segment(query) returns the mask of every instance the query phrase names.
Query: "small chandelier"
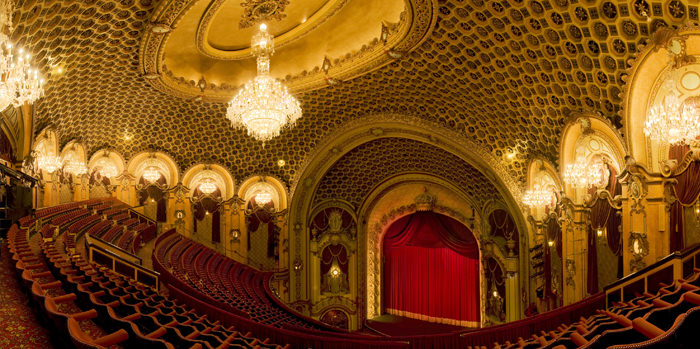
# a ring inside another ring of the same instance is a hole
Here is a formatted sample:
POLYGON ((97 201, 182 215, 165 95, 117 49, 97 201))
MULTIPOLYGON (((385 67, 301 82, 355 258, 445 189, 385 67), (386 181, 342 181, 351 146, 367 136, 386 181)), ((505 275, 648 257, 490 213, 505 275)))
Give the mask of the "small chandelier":
POLYGON ((272 193, 265 189, 260 191, 255 194, 255 203, 260 206, 264 206, 268 204, 272 201, 272 193))
POLYGON ((73 159, 69 159, 71 160, 66 161, 64 165, 64 167, 67 172, 72 174, 76 176, 80 176, 87 173, 87 168, 85 162, 75 160, 73 159))
POLYGON ((217 188, 217 187, 214 180, 211 178, 203 178, 198 187, 201 192, 207 195, 211 194, 218 189, 217 188))
POLYGON ((524 195, 522 200, 525 205, 535 208, 538 207, 545 207, 550 205, 554 200, 554 194, 552 190, 548 190, 545 186, 539 184, 535 184, 533 189, 526 191, 524 195))
POLYGON ((564 173, 564 181, 576 188, 588 188, 594 186, 599 186, 604 183, 605 167, 602 161, 595 161, 589 164, 584 157, 578 157, 574 163, 566 165, 564 173))
POLYGON ((14 47, 10 39, 10 36, 14 29, 12 26, 12 15, 15 9, 10 1, 2 1, 0 13, 0 110, 5 110, 11 103, 14 107, 18 107, 26 103, 32 103, 43 96, 43 86, 44 80, 40 78, 38 70, 30 68, 30 55, 21 48, 14 53, 14 47))
POLYGON ((62 164, 58 156, 46 155, 40 155, 37 160, 37 164, 39 168, 44 170, 51 174, 60 168, 62 164))
POLYGON ((234 128, 244 127, 247 131, 248 135, 264 143, 279 135, 282 127, 293 126, 302 115, 300 104, 287 90, 280 82, 269 75, 270 63, 270 58, 274 51, 273 35, 268 34, 266 24, 261 24, 258 33, 253 36, 251 43, 251 50, 257 59, 257 76, 243 86, 228 104, 227 117, 231 122, 234 128))
POLYGON ((143 177, 146 181, 150 183, 154 183, 161 178, 161 174, 157 167, 155 166, 150 166, 145 169, 143 173, 143 177))
POLYGON ((101 177, 112 178, 118 175, 118 169, 110 159, 105 155, 96 162, 95 167, 100 169, 98 171, 101 177))
POLYGON ((690 105, 686 103, 681 104, 679 97, 672 92, 664 98, 662 103, 655 104, 650 110, 645 122, 644 128, 644 132, 646 136, 653 140, 673 144, 689 143, 700 135, 700 111, 696 105, 690 105))

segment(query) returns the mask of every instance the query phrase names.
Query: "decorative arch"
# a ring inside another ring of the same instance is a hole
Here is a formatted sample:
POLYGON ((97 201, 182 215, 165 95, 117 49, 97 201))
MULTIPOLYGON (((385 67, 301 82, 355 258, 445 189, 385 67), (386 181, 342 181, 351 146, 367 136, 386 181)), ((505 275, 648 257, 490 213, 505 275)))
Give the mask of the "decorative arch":
POLYGON ((91 156, 88 162, 88 167, 91 177, 95 172, 99 172, 101 177, 113 178, 123 173, 124 173, 126 167, 124 159, 119 153, 108 149, 100 149, 91 156), (114 176, 109 176, 110 174, 114 174, 114 176))
MULTIPOLYGON (((607 119, 595 114, 576 114, 565 127, 560 146, 560 156, 559 163, 560 167, 559 178, 562 178, 567 164, 575 163, 579 157, 584 157, 589 163, 597 157, 605 158, 607 163, 615 169, 618 174, 624 166, 627 149, 620 135, 607 119)), ((582 197, 586 194, 582 191, 576 191, 574 187, 561 182, 565 194, 571 198, 582 197)))
POLYGON ((281 180, 273 176, 265 176, 262 175, 258 176, 252 176, 244 180, 241 184, 238 190, 238 197, 242 199, 245 203, 247 205, 249 201, 253 198, 256 193, 262 190, 269 190, 272 194, 272 201, 276 210, 281 211, 287 209, 288 205, 287 189, 281 180))
POLYGON ((653 142, 644 134, 643 130, 646 118, 651 107, 658 99, 663 97, 663 93, 673 90, 680 94, 682 100, 689 95, 700 95, 700 85, 689 86, 683 83, 684 76, 689 73, 697 76, 700 71, 700 64, 698 60, 700 56, 700 30, 696 25, 688 24, 674 30, 669 28, 661 28, 652 35, 647 45, 641 49, 629 70, 624 92, 622 114, 625 133, 630 153, 638 165, 644 165, 649 171, 660 172, 660 164, 668 158, 668 145, 653 142), (670 86, 664 84, 670 79, 675 80, 670 86))
POLYGON ((143 177, 145 170, 150 167, 156 167, 165 180, 165 185, 172 187, 179 183, 180 177, 179 167, 172 157, 167 154, 160 152, 140 152, 130 159, 127 165, 127 171, 138 180, 143 177))
POLYGON ((182 181, 183 185, 189 189, 190 196, 192 196, 196 190, 203 181, 212 180, 216 187, 220 192, 221 197, 224 201, 232 198, 235 194, 235 180, 229 171, 223 166, 216 164, 197 164, 197 165, 190 167, 183 176, 182 181))
MULTIPOLYGON (((380 315, 382 307, 381 296, 382 254, 382 241, 387 228, 402 217, 417 211, 416 197, 408 197, 396 193, 406 192, 412 187, 416 194, 426 188, 430 191, 437 192, 431 205, 434 211, 454 219, 470 228, 474 234, 481 254, 482 248, 480 239, 481 217, 477 215, 479 210, 472 210, 471 201, 461 190, 443 179, 424 174, 404 174, 392 178, 377 186, 369 196, 359 211, 358 218, 361 222, 358 233, 359 267, 360 273, 364 272, 365 278, 358 279, 360 294, 366 295, 366 299, 360 298, 361 303, 359 308, 366 307, 366 313, 362 314, 368 318, 380 315), (372 212, 378 210, 385 213, 378 215, 372 212), (447 198, 447 193, 452 193, 453 197, 447 198)), ((480 266, 480 299, 483 305, 485 288, 483 270, 480 266)), ((485 319, 482 307, 481 320, 485 319)))

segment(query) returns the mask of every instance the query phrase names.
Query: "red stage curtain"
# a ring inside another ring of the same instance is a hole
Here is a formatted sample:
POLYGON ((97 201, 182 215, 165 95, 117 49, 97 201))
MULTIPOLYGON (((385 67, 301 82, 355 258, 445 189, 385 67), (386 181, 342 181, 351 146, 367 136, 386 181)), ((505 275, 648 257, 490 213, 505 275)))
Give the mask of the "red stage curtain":
POLYGON ((468 228, 454 219, 432 212, 418 212, 400 219, 391 225, 385 236, 384 243, 384 281, 385 285, 384 302, 389 313, 435 322, 447 323, 464 326, 477 326, 480 321, 479 292, 480 294, 478 248, 475 238, 468 228))
MULTIPOLYGON (((685 222, 683 215, 683 207, 692 205, 697 200, 700 193, 700 163, 696 162, 692 162, 686 171, 675 177, 677 183, 674 188, 676 196, 678 200, 672 204, 670 212, 670 252, 682 250, 685 246, 684 226, 685 222)), ((669 159, 675 159, 680 163, 689 150, 689 146, 685 145, 672 145, 669 150, 669 159)))

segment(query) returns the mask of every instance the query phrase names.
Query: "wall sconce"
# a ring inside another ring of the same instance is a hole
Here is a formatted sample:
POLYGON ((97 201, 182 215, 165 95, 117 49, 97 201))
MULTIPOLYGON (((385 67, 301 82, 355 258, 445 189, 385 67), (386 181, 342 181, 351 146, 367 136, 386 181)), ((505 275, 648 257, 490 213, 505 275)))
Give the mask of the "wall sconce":
POLYGON ((297 257, 297 259, 295 259, 293 266, 294 270, 297 272, 301 271, 303 269, 303 265, 301 259, 297 257))
POLYGON ((554 246, 554 242, 553 240, 549 240, 548 242, 548 246, 550 247, 554 246))
POLYGON ((698 200, 695 205, 694 211, 696 216, 696 217, 700 217, 700 200, 698 200))
POLYGON ((604 227, 598 227, 595 232, 598 239, 600 239, 602 243, 606 244, 607 242, 607 234, 606 229, 602 228, 604 227))
POLYGON ((240 230, 238 229, 232 229, 230 233, 231 234, 231 238, 232 242, 239 242, 240 236, 240 230))

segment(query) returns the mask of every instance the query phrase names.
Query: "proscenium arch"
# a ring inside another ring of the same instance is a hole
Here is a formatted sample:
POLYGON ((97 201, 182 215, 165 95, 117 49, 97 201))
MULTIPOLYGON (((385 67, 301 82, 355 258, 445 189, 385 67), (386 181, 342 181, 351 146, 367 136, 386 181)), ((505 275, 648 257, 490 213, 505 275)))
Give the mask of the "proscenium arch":
MULTIPOLYGON (((292 230, 290 238, 290 262, 295 261, 301 263, 301 268, 296 268, 298 273, 292 273, 291 278, 299 277, 304 270, 303 265, 308 259, 308 242, 304 238, 308 236, 306 221, 311 209, 312 201, 321 178, 344 155, 360 145, 381 138, 407 138, 431 145, 455 155, 479 171, 494 185, 514 219, 521 234, 525 231, 526 221, 518 201, 521 196, 521 189, 519 182, 503 164, 501 159, 494 156, 482 146, 471 140, 463 134, 426 120, 399 114, 375 114, 350 121, 324 138, 314 150, 304 160, 292 181, 289 223, 292 230)), ((290 288, 291 300, 297 300, 308 298, 307 286, 302 283, 290 288)), ((290 270, 295 270, 294 266, 290 266, 290 270)))
MULTIPOLYGON (((362 309, 359 316, 370 317, 378 315, 382 307, 381 298, 383 285, 382 280, 383 273, 381 259, 383 238, 389 226, 402 217, 415 212, 407 210, 389 220, 381 219, 381 230, 377 231, 372 224, 377 222, 372 221, 370 215, 378 203, 387 195, 404 186, 413 185, 438 187, 453 194, 455 199, 475 208, 474 229, 470 225, 469 217, 458 214, 459 207, 446 207, 448 211, 436 211, 439 213, 452 218, 467 226, 473 233, 479 247, 479 260, 483 255, 483 247, 481 239, 483 233, 481 229, 483 218, 479 213, 478 206, 471 206, 476 203, 466 193, 445 179, 433 175, 422 173, 407 173, 391 177, 374 187, 358 211, 358 265, 359 274, 366 278, 358 278, 359 287, 358 292, 359 298, 358 309, 362 309)), ((480 262, 480 301, 482 305, 485 301, 486 288, 483 267, 480 262)), ((414 202, 412 197, 408 201, 396 203, 392 209, 408 206, 414 202)), ((481 320, 485 320, 484 307, 482 306, 481 320)), ((438 200, 445 200, 440 198, 438 193, 438 200)), ((439 201, 437 206, 442 206, 439 201)))

